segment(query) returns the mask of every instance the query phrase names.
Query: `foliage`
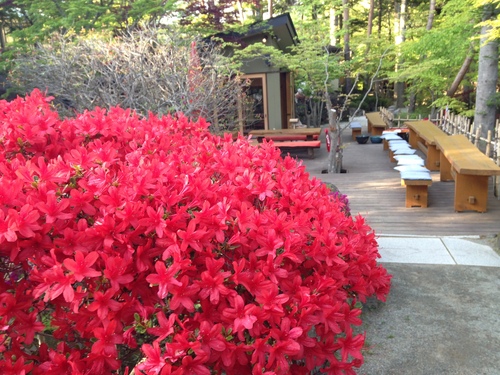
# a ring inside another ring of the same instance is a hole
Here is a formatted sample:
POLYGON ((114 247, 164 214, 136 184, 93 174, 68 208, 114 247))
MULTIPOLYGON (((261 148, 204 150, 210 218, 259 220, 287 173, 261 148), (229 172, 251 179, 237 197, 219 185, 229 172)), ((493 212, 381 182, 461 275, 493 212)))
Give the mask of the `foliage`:
MULTIPOLYGON (((388 74, 392 82, 400 81, 407 84, 414 93, 419 93, 422 104, 429 106, 437 99, 445 96, 447 91, 461 67, 466 56, 471 53, 471 49, 477 49, 477 43, 474 38, 478 31, 474 26, 479 19, 479 13, 471 7, 471 1, 451 0, 444 5, 439 16, 435 22, 435 27, 427 31, 424 26, 409 30, 407 37, 407 42, 402 45, 401 52, 404 63, 398 66, 398 70, 388 74)), ((466 81, 473 82, 477 72, 477 68, 472 67, 466 77, 466 81)))
POLYGON ((143 118, 131 111, 113 107, 107 111, 98 108, 61 121, 49 104, 50 99, 35 90, 27 98, 0 102, 1 175, 0 250, 3 277, 0 281, 0 373, 5 374, 128 374, 133 367, 138 374, 305 374, 320 366, 328 374, 352 373, 352 368, 362 363, 363 335, 354 335, 352 327, 361 324, 357 303, 373 295, 384 301, 389 290, 391 277, 376 261, 378 254, 375 235, 362 218, 343 214, 344 205, 320 180, 310 179, 303 166, 290 157, 281 158, 279 150, 267 142, 255 148, 245 139, 220 138, 206 131, 208 124, 201 118, 195 123, 181 115, 143 118))
POLYGON ((474 0, 473 2, 475 7, 479 8, 490 7, 495 10, 496 17, 493 17, 478 24, 478 27, 487 26, 489 29, 486 41, 500 40, 500 16, 499 18, 500 10, 500 0, 474 0))
POLYGON ((11 59, 17 54, 41 43, 45 43, 54 33, 67 34, 82 34, 93 32, 115 35, 128 30, 134 30, 141 27, 158 26, 165 17, 173 15, 175 9, 173 1, 153 0, 130 0, 102 2, 83 0, 60 1, 46 0, 15 0, 2 2, 0 9, 0 40, 2 40, 2 59, 0 59, 0 71, 8 71, 11 65, 11 59), (8 44, 1 39, 5 34, 8 44))
POLYGON ((454 98, 445 97, 441 97, 431 104, 433 106, 437 108, 446 108, 452 112, 454 113, 461 114, 463 115, 467 110, 467 109, 465 105, 466 104, 461 101, 454 98))
POLYGON ((192 118, 200 116, 211 119, 215 126, 235 127, 237 123, 237 98, 244 83, 238 80, 229 60, 224 57, 219 46, 157 28, 149 28, 108 39, 91 33, 85 37, 78 37, 73 41, 72 36, 56 34, 50 41, 18 57, 9 78, 23 94, 37 88, 54 96, 63 105, 59 109, 67 115, 96 107, 109 107, 117 104, 122 107, 132 109, 145 115, 150 111, 160 114, 172 112, 181 112, 192 118))

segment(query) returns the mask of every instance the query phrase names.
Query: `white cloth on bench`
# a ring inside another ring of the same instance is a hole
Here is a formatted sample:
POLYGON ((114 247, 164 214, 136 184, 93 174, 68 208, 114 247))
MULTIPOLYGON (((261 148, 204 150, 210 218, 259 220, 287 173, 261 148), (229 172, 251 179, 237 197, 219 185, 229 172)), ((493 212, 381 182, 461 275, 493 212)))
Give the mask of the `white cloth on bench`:
POLYGON ((402 171, 401 174, 401 178, 405 180, 430 180, 432 179, 430 173, 431 172, 411 171, 402 171))
POLYGON ((424 172, 429 172, 431 171, 423 166, 424 165, 418 164, 408 164, 404 165, 399 165, 393 168, 396 170, 401 172, 405 171, 424 172))
POLYGON ((404 148, 399 148, 394 150, 390 150, 395 154, 393 155, 408 155, 415 154, 416 152, 416 150, 408 147, 404 148))
POLYGON ((389 144, 389 148, 393 151, 400 149, 411 149, 410 145, 408 143, 404 142, 403 143, 397 142, 390 142, 389 144))
POLYGON ((353 129, 361 129, 362 127, 363 126, 359 123, 357 122, 353 122, 350 124, 350 128, 353 129))
POLYGON ((389 147, 391 150, 393 149, 406 147, 411 148, 411 147, 407 142, 403 140, 402 142, 393 140, 395 141, 389 141, 389 147))
POLYGON ((397 161, 411 159, 424 160, 418 155, 397 155, 393 157, 397 160, 397 161))
POLYGON ((395 133, 386 133, 381 135, 381 138, 387 140, 403 140, 402 138, 395 133))
MULTIPOLYGON (((397 161, 397 165, 399 166, 408 165, 415 165, 424 166, 425 164, 424 160, 420 158, 418 159, 402 159, 397 161)), ((407 155, 410 156, 414 156, 412 155, 407 155)), ((401 156, 403 155, 399 155, 397 156, 401 156)))

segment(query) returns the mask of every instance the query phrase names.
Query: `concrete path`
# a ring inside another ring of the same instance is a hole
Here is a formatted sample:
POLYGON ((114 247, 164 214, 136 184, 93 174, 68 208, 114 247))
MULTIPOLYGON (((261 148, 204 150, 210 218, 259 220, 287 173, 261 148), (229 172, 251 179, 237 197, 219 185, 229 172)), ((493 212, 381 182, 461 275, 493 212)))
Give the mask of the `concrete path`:
POLYGON ((382 235, 378 238, 379 248, 379 252, 381 256, 380 262, 384 263, 423 264, 461 265, 476 266, 500 267, 500 255, 493 249, 491 245, 485 244, 478 236, 472 236, 467 238, 459 237, 450 237, 400 236, 382 235))

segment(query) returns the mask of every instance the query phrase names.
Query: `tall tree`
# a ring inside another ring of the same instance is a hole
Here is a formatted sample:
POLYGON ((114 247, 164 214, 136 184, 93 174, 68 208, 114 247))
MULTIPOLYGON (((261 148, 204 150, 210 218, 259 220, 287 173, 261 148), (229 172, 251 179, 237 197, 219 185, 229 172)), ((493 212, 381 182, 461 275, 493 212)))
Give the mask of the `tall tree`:
MULTIPOLYGON (((351 59, 350 36, 351 30, 350 26, 349 9, 349 0, 342 0, 343 18, 343 30, 342 30, 344 37, 344 61, 348 63, 351 59)), ((344 93, 347 94, 351 91, 352 85, 352 79, 349 72, 345 78, 345 82, 344 93)))
POLYGON ((497 18, 500 12, 500 9, 494 4, 488 4, 483 6, 483 15, 482 19, 483 25, 481 29, 481 44, 479 54, 478 77, 477 81, 476 102, 474 121, 476 126, 481 126, 481 131, 482 137, 486 137, 489 130, 493 130, 495 126, 496 110, 497 106, 495 97, 498 80, 498 72, 499 56, 498 39, 493 39, 489 38, 491 31, 491 25, 487 22, 497 18))
POLYGON ((367 37, 370 37, 372 34, 373 24, 374 12, 375 4, 375 0, 370 0, 369 5, 369 9, 367 25, 367 37))
POLYGON ((426 28, 427 31, 431 30, 431 28, 432 28, 435 15, 436 5, 436 0, 430 0, 428 18, 426 28))
MULTIPOLYGON (((406 24, 407 11, 406 6, 407 8, 406 0, 400 0, 402 2, 396 3, 395 34, 395 42, 397 49, 401 46, 405 40, 406 24)), ((401 108, 404 106, 405 96, 404 98, 405 90, 405 82, 397 81, 395 84, 396 108, 401 108)), ((402 57, 403 56, 399 56, 396 67, 396 69, 403 64, 402 57)))

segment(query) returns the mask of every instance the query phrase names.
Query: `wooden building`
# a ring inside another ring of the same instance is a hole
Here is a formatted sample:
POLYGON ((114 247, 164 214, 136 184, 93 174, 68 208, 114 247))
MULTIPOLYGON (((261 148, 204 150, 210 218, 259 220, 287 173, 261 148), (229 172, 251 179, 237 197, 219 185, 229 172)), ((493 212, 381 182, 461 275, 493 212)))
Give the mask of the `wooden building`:
MULTIPOLYGON (((243 62, 242 72, 251 83, 243 96, 241 104, 240 132, 245 133, 255 129, 280 129, 289 128, 290 118, 295 117, 294 86, 293 78, 290 72, 273 66, 265 56, 257 56, 243 62)), ((225 40, 239 44, 242 48, 255 43, 263 43, 288 53, 290 47, 298 44, 298 38, 290 15, 286 13, 266 20, 249 27, 247 33, 230 33, 217 35, 225 40)))

